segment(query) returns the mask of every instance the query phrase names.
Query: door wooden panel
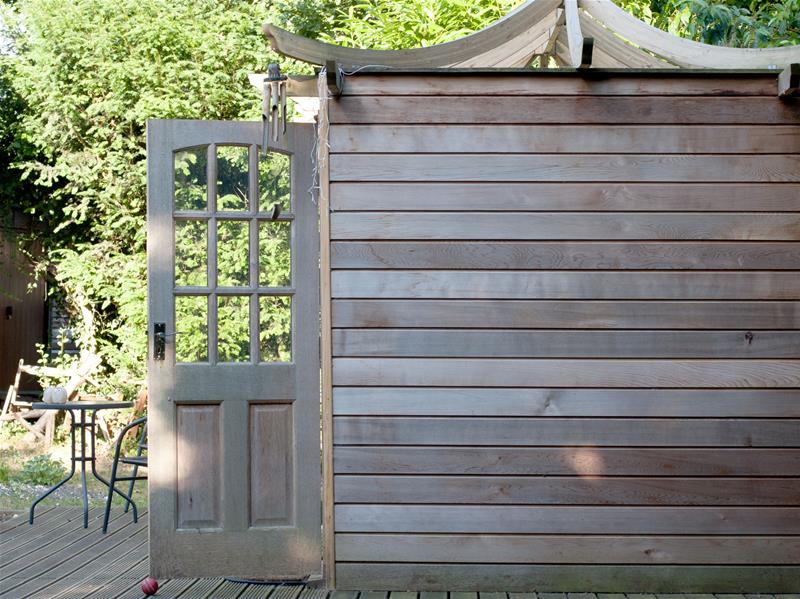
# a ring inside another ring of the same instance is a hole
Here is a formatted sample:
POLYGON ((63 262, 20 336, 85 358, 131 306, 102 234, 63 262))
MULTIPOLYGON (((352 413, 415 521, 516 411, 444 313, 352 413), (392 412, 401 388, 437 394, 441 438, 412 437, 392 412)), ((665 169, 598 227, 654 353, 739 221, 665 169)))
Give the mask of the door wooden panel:
POLYGON ((262 526, 291 525, 293 521, 293 511, 294 489, 292 473, 293 467, 292 408, 290 404, 259 404, 250 406, 250 476, 251 526, 262 526))
POLYGON ((319 401, 319 291, 317 209, 310 195, 313 128, 309 125, 290 124, 285 139, 271 146, 266 156, 261 150, 260 122, 152 121, 148 123, 148 257, 150 352, 148 367, 150 398, 150 565, 156 577, 237 576, 264 578, 306 577, 321 571, 319 401))
POLYGON ((218 405, 178 405, 177 410, 177 425, 176 429, 177 445, 176 453, 177 471, 177 493, 178 529, 219 528, 222 523, 220 507, 221 466, 220 421, 220 410, 218 405))

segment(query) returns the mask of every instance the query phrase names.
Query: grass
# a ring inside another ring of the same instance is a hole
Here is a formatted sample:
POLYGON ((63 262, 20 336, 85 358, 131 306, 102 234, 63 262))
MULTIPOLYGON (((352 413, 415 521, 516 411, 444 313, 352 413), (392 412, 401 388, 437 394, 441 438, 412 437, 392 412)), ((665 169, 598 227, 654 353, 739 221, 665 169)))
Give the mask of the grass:
MULTIPOLYGON (((19 424, 5 421, 0 427, 0 511, 27 510, 35 498, 48 487, 62 479, 70 469, 70 451, 68 427, 61 426, 57 431, 56 440, 50 448, 46 448, 41 440, 33 440, 19 424)), ((74 477, 66 484, 39 505, 82 506, 82 493, 79 462, 74 477)), ((98 437, 96 445, 97 451, 97 471, 107 480, 110 476, 114 445, 98 437)), ((87 474, 87 490, 91 506, 104 506, 108 488, 92 476, 90 470, 87 474)), ((146 481, 137 481, 133 498, 139 507, 147 506, 146 481)), ((122 498, 114 497, 114 505, 122 505, 122 498)), ((126 489, 127 482, 119 483, 119 488, 126 489)))

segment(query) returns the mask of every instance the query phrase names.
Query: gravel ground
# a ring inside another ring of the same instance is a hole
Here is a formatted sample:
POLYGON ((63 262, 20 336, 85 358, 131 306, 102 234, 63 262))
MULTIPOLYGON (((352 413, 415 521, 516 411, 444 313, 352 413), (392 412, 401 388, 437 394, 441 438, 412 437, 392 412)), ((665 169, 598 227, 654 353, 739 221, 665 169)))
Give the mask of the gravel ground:
MULTIPOLYGON (((18 482, 11 482, 0 484, 0 510, 12 510, 27 509, 34 500, 49 487, 18 482)), ((40 505, 51 504, 66 506, 75 506, 82 505, 82 491, 80 481, 80 475, 76 475, 69 483, 61 487, 40 505)), ((91 506, 105 506, 106 495, 100 482, 94 481, 99 488, 89 487, 88 492, 89 501, 91 506)), ((134 499, 139 507, 147 503, 142 491, 146 488, 146 483, 139 481, 134 495, 134 499)), ((115 504, 120 500, 115 497, 115 504)))

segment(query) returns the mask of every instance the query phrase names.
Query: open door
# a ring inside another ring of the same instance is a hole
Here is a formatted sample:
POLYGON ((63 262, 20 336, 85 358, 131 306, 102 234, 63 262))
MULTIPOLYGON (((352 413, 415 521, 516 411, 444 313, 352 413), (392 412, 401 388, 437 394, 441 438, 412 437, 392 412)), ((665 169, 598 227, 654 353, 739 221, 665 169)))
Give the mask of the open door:
POLYGON ((148 153, 149 415, 150 563, 153 577, 234 576, 260 578, 298 578, 321 572, 318 234, 316 205, 308 193, 312 185, 313 126, 289 123, 286 137, 263 156, 260 147, 262 130, 259 122, 157 120, 148 122, 148 153))

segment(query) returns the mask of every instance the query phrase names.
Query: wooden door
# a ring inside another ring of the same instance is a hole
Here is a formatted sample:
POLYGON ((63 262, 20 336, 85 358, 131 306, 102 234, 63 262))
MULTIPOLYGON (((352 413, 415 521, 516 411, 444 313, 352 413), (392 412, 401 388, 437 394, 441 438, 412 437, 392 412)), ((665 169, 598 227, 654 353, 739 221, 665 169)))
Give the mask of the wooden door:
POLYGON ((260 151, 261 123, 157 120, 148 122, 148 208, 150 507, 150 565, 154 577, 231 575, 264 578, 301 577, 321 572, 318 255, 317 210, 310 194, 313 126, 290 123, 284 142, 272 146, 266 158, 260 151))

